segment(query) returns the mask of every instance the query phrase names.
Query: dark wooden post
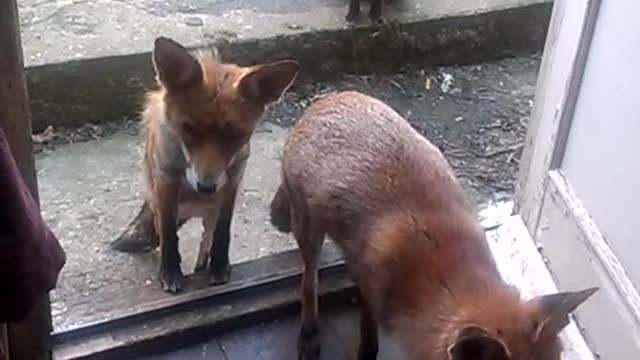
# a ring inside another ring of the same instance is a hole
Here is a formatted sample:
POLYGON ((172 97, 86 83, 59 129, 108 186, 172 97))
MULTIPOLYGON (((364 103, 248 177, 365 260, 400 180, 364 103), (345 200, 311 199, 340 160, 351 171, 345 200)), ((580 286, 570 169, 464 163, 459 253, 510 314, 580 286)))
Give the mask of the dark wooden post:
POLYGON ((31 139, 31 117, 25 80, 22 50, 17 12, 16 0, 5 0, 0 2, 0 126, 4 131, 16 161, 25 179, 33 194, 37 199, 37 187, 31 139))
MULTIPOLYGON (((21 172, 34 197, 38 201, 37 184, 31 138, 31 117, 25 79, 22 49, 20 35, 18 13, 16 0, 0 0, 0 126, 5 133, 14 157, 21 172)), ((48 296, 45 296, 27 319, 19 323, 8 325, 9 360, 39 360, 50 359, 49 335, 51 331, 50 305, 48 296)))
POLYGON ((7 329, 6 324, 0 324, 0 360, 5 360, 5 359, 8 355, 8 344, 7 329))

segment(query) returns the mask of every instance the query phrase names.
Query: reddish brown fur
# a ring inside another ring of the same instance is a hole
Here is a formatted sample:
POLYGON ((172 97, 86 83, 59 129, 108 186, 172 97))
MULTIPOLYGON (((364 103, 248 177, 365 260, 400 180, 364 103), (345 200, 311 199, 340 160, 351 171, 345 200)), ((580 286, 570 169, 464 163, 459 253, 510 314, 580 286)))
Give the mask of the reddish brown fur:
POLYGON ((558 360, 560 351, 557 333, 564 327, 567 314, 593 293, 594 289, 523 301, 516 290, 502 280, 486 242, 484 232, 467 203, 465 196, 450 167, 438 149, 420 135, 392 109, 376 99, 354 92, 344 92, 324 97, 310 106, 290 133, 283 155, 283 182, 272 202, 272 223, 281 230, 292 229, 306 264, 303 282, 303 305, 300 353, 302 359, 317 359, 317 257, 325 234, 334 240, 342 250, 363 300, 360 359, 374 358, 377 351, 376 327, 379 322, 396 332, 410 359, 446 360, 497 359, 532 360, 558 360), (479 343, 482 354, 469 355, 479 343))
MULTIPOLYGON (((248 100, 238 87, 239 82, 251 69, 241 67, 231 64, 220 63, 213 55, 201 55, 199 60, 204 76, 203 84, 195 88, 173 93, 163 88, 149 94, 145 111, 143 115, 149 148, 146 152, 147 156, 155 157, 158 152, 151 147, 158 146, 161 127, 159 123, 166 117, 167 122, 192 152, 192 159, 197 163, 202 163, 201 167, 223 168, 231 155, 235 153, 247 143, 264 111, 264 103, 248 100)), ((148 163, 156 159, 146 159, 148 163)))
POLYGON ((180 291, 182 278, 176 233, 181 224, 193 217, 203 218, 204 231, 197 264, 198 269, 206 267, 210 252, 213 281, 216 285, 228 281, 230 269, 228 261, 229 231, 236 196, 250 150, 249 141, 268 104, 278 100, 295 79, 298 67, 297 62, 289 61, 246 67, 220 62, 213 51, 194 56, 178 43, 166 38, 158 38, 154 44, 153 61, 160 89, 149 93, 142 116, 145 132, 144 168, 146 184, 146 201, 139 213, 122 236, 112 244, 113 248, 125 251, 134 251, 149 245, 161 244, 160 276, 164 290, 175 292, 180 291))

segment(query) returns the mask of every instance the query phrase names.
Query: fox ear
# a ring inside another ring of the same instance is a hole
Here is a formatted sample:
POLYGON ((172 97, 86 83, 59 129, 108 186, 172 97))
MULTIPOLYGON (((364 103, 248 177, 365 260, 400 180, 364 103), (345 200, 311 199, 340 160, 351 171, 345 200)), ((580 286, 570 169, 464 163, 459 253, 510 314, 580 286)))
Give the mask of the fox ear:
POLYGON ((448 349, 449 360, 510 360, 509 351, 504 343, 499 339, 490 334, 482 328, 475 326, 467 326, 460 331, 454 343, 448 349))
POLYGON ((152 58, 158 81, 166 88, 170 91, 183 90, 199 84, 203 78, 202 70, 198 61, 190 54, 186 48, 173 40, 165 37, 160 37, 155 40, 152 58))
POLYGON ((295 79, 299 69, 299 64, 295 61, 289 60, 285 60, 274 63, 256 66, 252 68, 239 80, 238 87, 242 95, 249 99, 261 102, 266 105, 267 104, 279 101, 283 94, 291 85, 295 79))
POLYGON ((538 310, 538 315, 541 320, 535 335, 535 339, 537 340, 543 337, 558 335, 561 330, 570 323, 569 314, 594 294, 598 290, 597 286, 580 291, 572 292, 565 292, 540 296, 529 300, 538 310))

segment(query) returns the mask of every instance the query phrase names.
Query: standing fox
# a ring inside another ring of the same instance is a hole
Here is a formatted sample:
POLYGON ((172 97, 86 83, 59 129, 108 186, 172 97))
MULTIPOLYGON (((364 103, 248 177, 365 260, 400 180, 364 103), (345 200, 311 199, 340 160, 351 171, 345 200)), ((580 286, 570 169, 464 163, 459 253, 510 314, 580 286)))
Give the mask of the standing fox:
POLYGON ((321 245, 326 234, 333 239, 342 250, 360 296, 362 309, 359 359, 375 359, 378 351, 378 324, 390 329, 410 360, 559 360, 561 351, 558 334, 569 322, 569 314, 595 292, 597 288, 542 296, 525 301, 521 299, 517 290, 503 281, 488 247, 483 229, 470 209, 462 189, 441 152, 412 128, 400 115, 380 101, 356 92, 343 92, 322 97, 307 109, 287 139, 282 160, 283 180, 271 204, 271 221, 280 231, 293 233, 299 245, 304 262, 302 289, 302 322, 299 337, 299 359, 314 360, 319 358, 317 283, 317 271, 321 245))
POLYGON ((144 172, 146 183, 145 201, 139 213, 120 237, 110 245, 116 250, 134 252, 161 245, 160 280, 164 290, 173 293, 180 291, 182 286, 181 258, 179 253, 177 231, 182 224, 192 217, 202 217, 204 230, 197 261, 197 269, 206 268, 209 257, 213 285, 226 283, 231 275, 228 257, 231 221, 238 188, 241 181, 250 151, 249 141, 268 104, 279 100, 295 79, 299 66, 293 60, 249 67, 221 63, 213 52, 193 56, 183 46, 162 36, 155 41, 152 58, 160 90, 149 93, 142 116, 145 129, 144 172))

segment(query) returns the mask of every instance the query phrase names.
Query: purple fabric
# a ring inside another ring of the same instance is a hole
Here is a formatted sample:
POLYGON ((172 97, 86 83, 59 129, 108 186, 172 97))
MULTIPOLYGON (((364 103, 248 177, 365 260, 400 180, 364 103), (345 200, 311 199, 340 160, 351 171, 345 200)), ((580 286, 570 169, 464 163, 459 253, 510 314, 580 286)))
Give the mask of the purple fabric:
POLYGON ((56 286, 58 276, 66 260, 65 253, 55 236, 47 226, 42 218, 37 204, 25 184, 9 148, 4 132, 0 128, 0 323, 20 321, 28 315, 35 302, 56 286))

